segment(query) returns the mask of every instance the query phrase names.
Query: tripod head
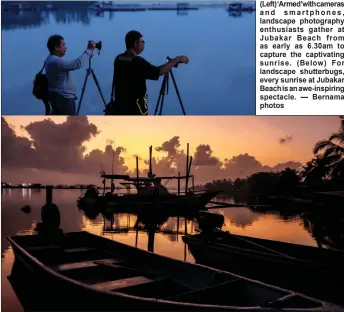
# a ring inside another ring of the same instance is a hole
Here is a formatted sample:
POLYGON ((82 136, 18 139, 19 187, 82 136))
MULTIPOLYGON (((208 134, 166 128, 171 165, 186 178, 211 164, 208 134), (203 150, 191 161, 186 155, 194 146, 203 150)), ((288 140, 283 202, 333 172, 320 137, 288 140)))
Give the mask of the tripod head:
MULTIPOLYGON (((171 61, 173 59, 167 56, 167 61, 171 61)), ((173 67, 178 68, 178 64, 177 64, 173 67)))

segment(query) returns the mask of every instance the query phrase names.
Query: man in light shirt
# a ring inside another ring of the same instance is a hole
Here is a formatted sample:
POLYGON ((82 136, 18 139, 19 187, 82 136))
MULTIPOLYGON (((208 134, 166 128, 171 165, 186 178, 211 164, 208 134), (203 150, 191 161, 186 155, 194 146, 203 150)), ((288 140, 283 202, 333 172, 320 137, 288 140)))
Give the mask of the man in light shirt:
POLYGON ((73 83, 71 78, 70 71, 76 70, 82 68, 89 60, 92 55, 96 45, 94 41, 89 41, 86 49, 79 58, 71 60, 67 60, 63 57, 66 53, 66 45, 62 36, 58 35, 53 35, 48 38, 47 47, 50 53, 45 62, 45 70, 48 80, 49 96, 49 100, 53 110, 53 115, 76 115, 76 104, 75 102, 77 98, 75 85, 73 83))

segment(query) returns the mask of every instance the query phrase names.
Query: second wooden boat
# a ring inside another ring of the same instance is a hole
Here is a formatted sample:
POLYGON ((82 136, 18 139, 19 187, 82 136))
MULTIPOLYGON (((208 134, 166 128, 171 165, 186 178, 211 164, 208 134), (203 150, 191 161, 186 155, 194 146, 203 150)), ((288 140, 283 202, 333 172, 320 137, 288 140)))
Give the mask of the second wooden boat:
POLYGON ((251 237, 236 235, 219 230, 223 223, 223 216, 208 212, 201 212, 197 219, 200 225, 201 234, 183 236, 183 241, 188 244, 188 248, 197 262, 203 264, 222 269, 230 270, 242 275, 261 280, 284 287, 337 302, 344 302, 342 298, 342 291, 344 283, 344 253, 339 251, 324 249, 308 246, 251 237))

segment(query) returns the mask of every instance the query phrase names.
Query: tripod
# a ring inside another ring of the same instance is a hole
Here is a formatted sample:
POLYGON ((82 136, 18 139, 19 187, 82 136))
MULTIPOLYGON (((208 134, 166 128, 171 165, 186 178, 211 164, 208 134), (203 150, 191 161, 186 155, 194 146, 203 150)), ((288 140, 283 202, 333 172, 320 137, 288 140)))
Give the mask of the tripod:
MULTIPOLYGON (((162 115, 162 111, 163 107, 165 92, 165 90, 167 95, 168 93, 169 79, 169 75, 171 75, 174 86, 175 89, 179 100, 180 105, 184 115, 186 115, 182 101, 180 95, 172 70, 170 72, 165 74, 163 80, 161 87, 159 97, 156 106, 154 115, 156 115, 158 110, 158 108, 160 108, 159 113, 159 115, 162 115), (161 100, 161 104, 160 102, 161 100)), ((167 59, 170 59, 168 56, 167 59)))
POLYGON ((77 112, 76 114, 78 115, 79 113, 82 101, 86 87, 87 82, 88 78, 90 75, 91 73, 94 80, 100 94, 104 104, 105 108, 106 108, 107 105, 101 90, 99 83, 93 70, 91 67, 91 61, 92 55, 89 59, 89 66, 86 70, 86 75, 83 86, 79 102, 77 112))

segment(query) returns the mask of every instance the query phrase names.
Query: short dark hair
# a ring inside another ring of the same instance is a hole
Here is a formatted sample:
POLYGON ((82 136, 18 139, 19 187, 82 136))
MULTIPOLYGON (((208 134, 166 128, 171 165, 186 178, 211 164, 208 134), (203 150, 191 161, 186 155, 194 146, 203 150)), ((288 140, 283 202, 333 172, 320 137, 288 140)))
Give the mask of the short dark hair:
POLYGON ((126 35, 125 40, 126 45, 126 49, 130 49, 130 48, 134 47, 135 42, 142 37, 142 34, 139 32, 134 30, 130 30, 126 35))
POLYGON ((56 46, 60 45, 61 41, 65 39, 60 35, 56 34, 51 36, 50 36, 47 42, 47 47, 51 54, 52 53, 53 53, 56 46))

